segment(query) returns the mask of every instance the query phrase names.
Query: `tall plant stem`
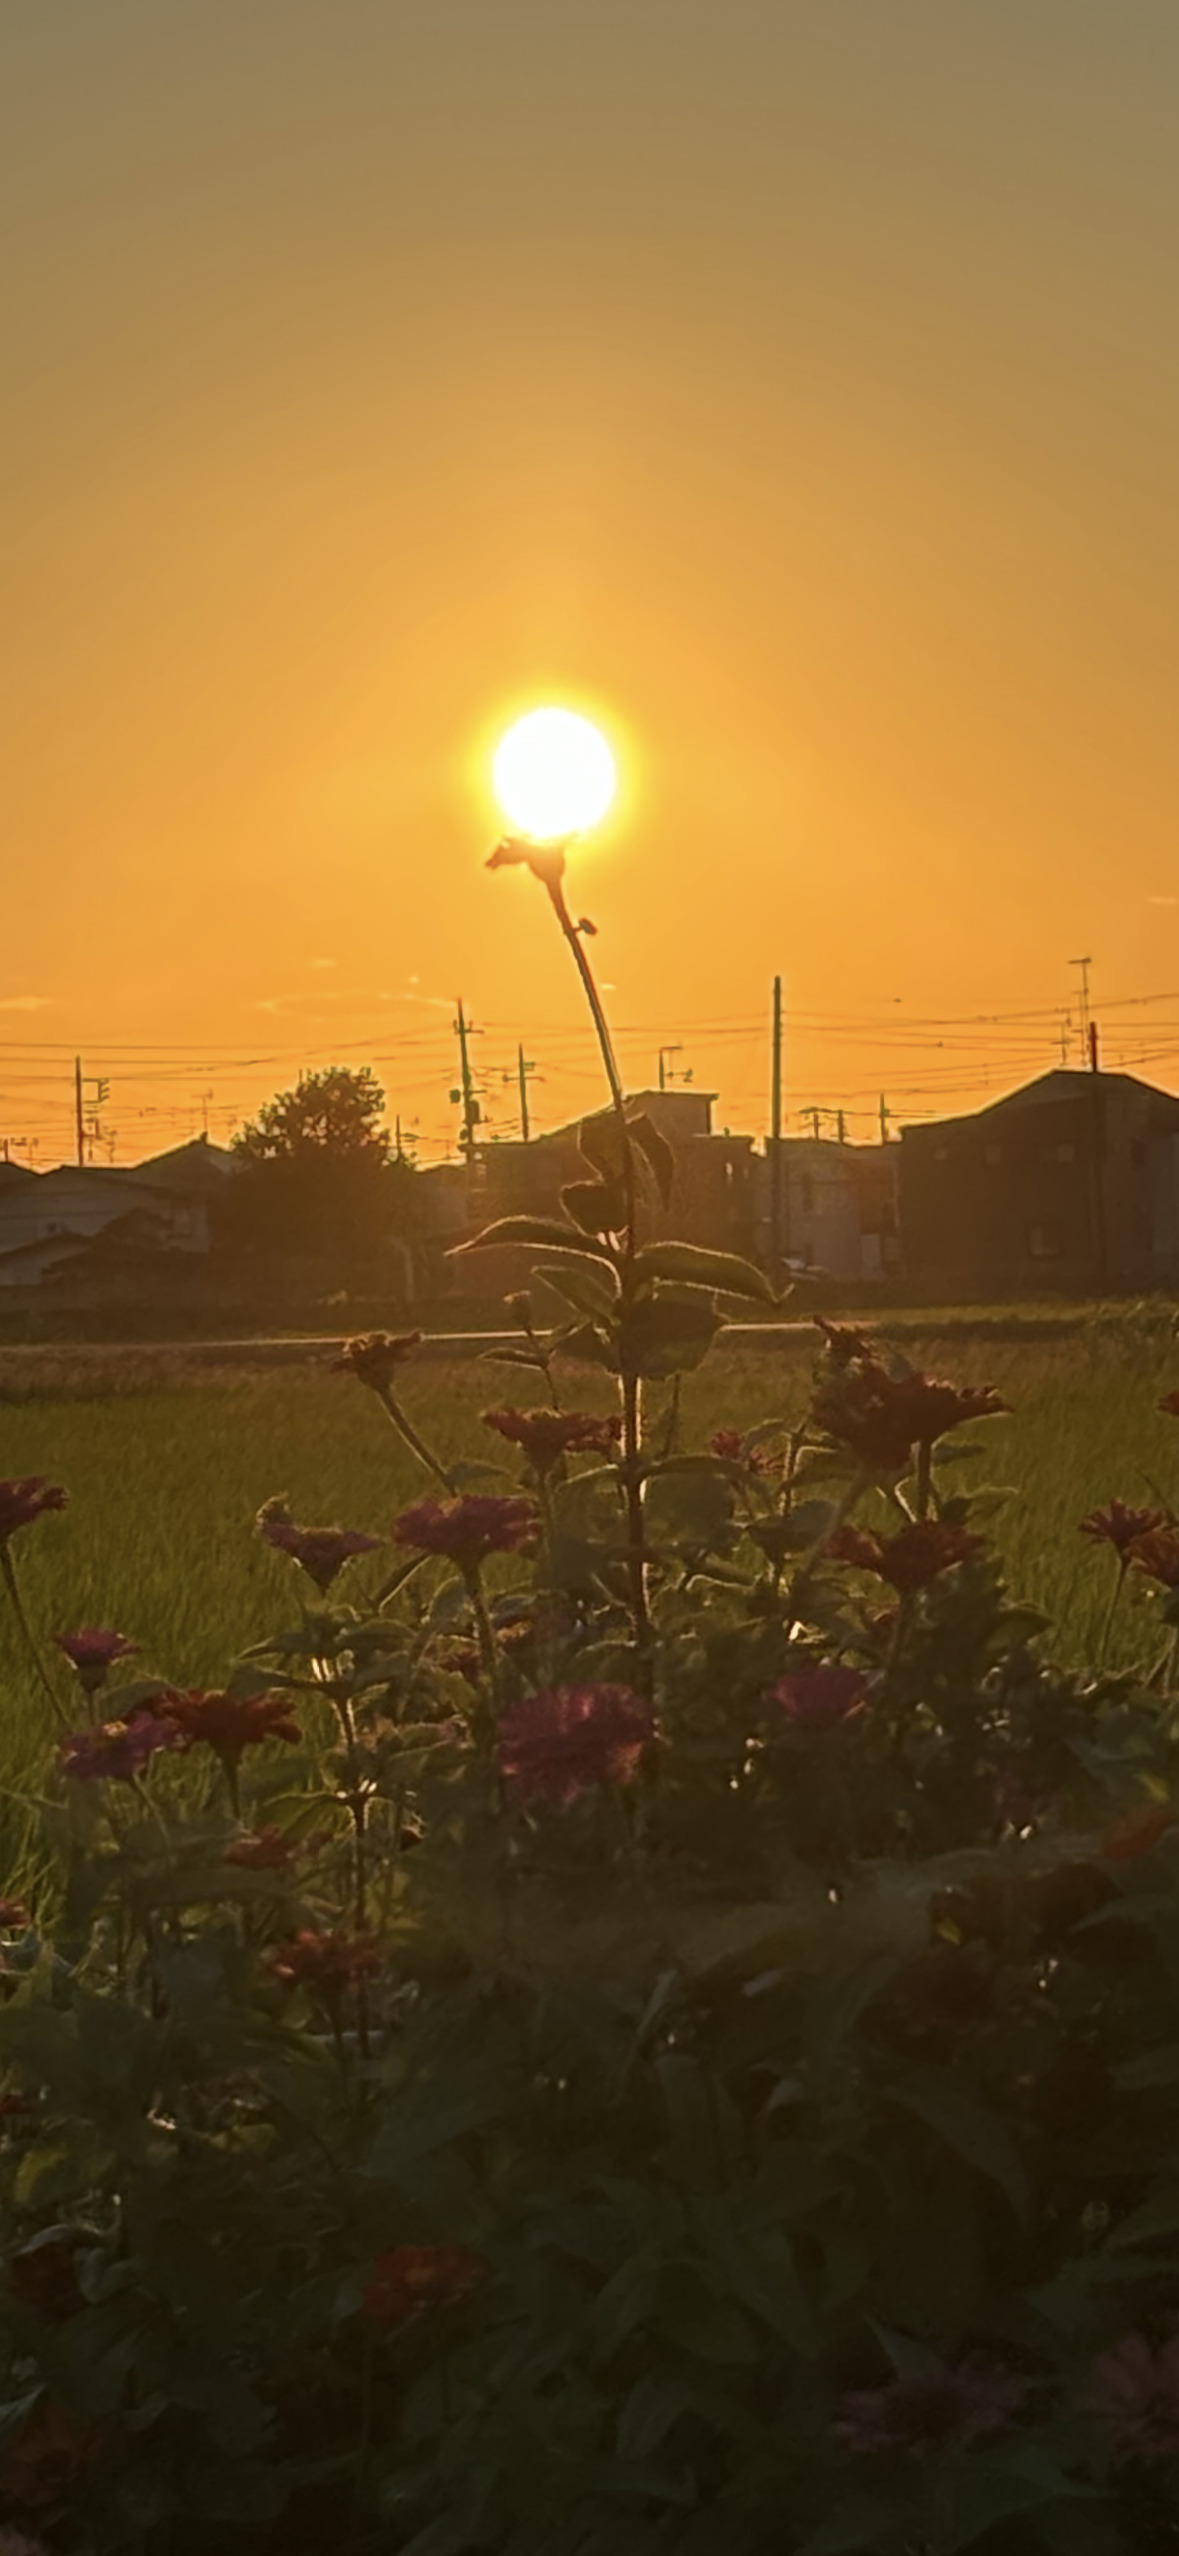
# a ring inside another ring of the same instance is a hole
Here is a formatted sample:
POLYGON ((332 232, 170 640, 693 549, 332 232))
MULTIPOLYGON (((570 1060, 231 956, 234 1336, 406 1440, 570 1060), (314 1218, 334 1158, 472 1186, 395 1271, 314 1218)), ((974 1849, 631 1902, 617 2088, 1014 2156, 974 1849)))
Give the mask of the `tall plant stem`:
POLYGON ((40 1684, 57 1719, 67 1731, 72 1727, 70 1716, 57 1694, 49 1678, 25 1610, 17 1579, 9 1545, 5 1542, 0 1545, 0 1566, 17 1622, 40 1684))
MULTIPOLYGON (((627 1119, 624 1091, 606 1017, 581 933, 569 913, 560 876, 544 873, 544 882, 562 934, 571 951, 593 1020, 619 1134, 625 1219, 620 1296, 624 1313, 632 1294, 637 1247, 637 1186, 634 1148, 627 1119)), ((639 1378, 622 1367, 623 1448, 630 1596, 635 1633, 639 1683, 649 1696, 653 1683, 653 1644, 646 1576, 642 1472, 641 1387, 639 1378)))
POLYGON ((388 1386, 380 1388, 378 1396, 392 1423, 407 1448, 421 1465, 439 1481, 449 1496, 456 1496, 456 1485, 451 1474, 418 1432, 388 1386))
POLYGON ((492 1705, 492 1725, 502 1703, 502 1692, 499 1654, 478 1564, 473 1564, 465 1575, 467 1588, 475 1623, 479 1647, 492 1705))
POLYGON ((1114 1620, 1125 1579, 1125 1569, 1123 1563, 1119 1560, 1113 1587, 1104 1618, 1098 1653, 1097 1666, 1101 1669, 1105 1664, 1114 1620))
MULTIPOLYGON (((353 1826, 353 1877, 354 1885, 353 1922, 357 1937, 365 1936, 368 1923, 369 1864, 366 1803, 357 1733, 351 1698, 338 1695, 335 1700, 347 1758, 349 1792, 347 1805, 353 1826)), ((358 2041, 361 2059, 366 2062, 370 2055, 370 2022, 366 1979, 361 1975, 356 1980, 356 2006, 358 2041)))

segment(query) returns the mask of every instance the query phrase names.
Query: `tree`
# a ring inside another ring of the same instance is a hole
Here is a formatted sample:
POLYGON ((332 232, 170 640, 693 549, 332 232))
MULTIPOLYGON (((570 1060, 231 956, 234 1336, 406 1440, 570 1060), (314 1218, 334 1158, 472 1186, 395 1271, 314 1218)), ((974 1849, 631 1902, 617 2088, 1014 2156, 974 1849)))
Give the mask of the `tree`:
POLYGON ((376 1279, 386 1283, 399 1258, 397 1247, 415 1228, 415 1173, 410 1162, 390 1158, 390 1137, 382 1122, 386 1095, 371 1069, 335 1065, 302 1075, 293 1089, 275 1095, 233 1141, 240 1167, 227 1195, 223 1235, 230 1248, 316 1262, 323 1283, 334 1285, 376 1279))
POLYGON ((302 1075, 293 1089, 279 1094, 262 1106, 255 1122, 249 1122, 233 1140, 233 1150, 247 1162, 298 1160, 309 1153, 328 1154, 337 1159, 389 1160, 389 1132, 381 1125, 386 1097, 370 1067, 352 1068, 336 1065, 302 1075))

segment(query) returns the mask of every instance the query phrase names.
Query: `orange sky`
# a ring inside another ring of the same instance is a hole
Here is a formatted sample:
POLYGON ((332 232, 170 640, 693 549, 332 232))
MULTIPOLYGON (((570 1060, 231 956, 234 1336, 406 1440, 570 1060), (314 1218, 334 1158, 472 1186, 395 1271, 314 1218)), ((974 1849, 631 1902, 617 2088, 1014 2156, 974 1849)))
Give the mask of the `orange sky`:
POLYGON ((770 979, 787 983, 787 1109, 844 1101, 866 1137, 883 1088, 898 1119, 984 1098, 1060 1055, 1059 1020, 1088 951, 1107 1058, 1179 1084, 1179 864, 1175 858, 1179 362, 1179 18, 1172 0, 208 0, 58 0, 0 20, 7 374, 2 520, 5 928, 0 955, 0 1131, 67 1152, 72 1050, 113 1086, 103 1115, 125 1160, 208 1121, 214 1135, 307 1062, 372 1060, 428 1155, 454 1134, 452 1004, 460 992, 478 1024, 491 1125, 510 1132, 516 1035, 538 1064, 537 1120, 564 1117, 597 1092, 568 960, 530 883, 480 870, 494 824, 482 771, 499 723, 535 699, 599 708, 624 762, 624 804, 577 877, 632 1080, 652 1080, 661 1040, 720 1093, 723 1124, 765 1126, 770 979))

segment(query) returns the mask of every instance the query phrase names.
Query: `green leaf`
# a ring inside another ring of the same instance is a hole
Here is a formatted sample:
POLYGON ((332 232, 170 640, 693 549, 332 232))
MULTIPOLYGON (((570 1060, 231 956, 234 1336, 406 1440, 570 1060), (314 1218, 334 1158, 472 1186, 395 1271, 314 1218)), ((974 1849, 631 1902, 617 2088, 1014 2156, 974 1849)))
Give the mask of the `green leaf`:
POLYGON ((617 1182, 590 1181, 567 1184, 561 1191, 562 1206, 580 1229, 592 1235, 604 1235, 621 1231, 627 1221, 625 1192, 617 1182))
POLYGON ((1146 2091, 1179 2083, 1179 2043, 1169 2043, 1137 2055, 1115 2067, 1111 2072, 1114 2084, 1125 2092, 1146 2091))
POLYGON ((537 1283, 565 1306, 593 1321, 609 1324, 616 1320, 619 1300, 618 1287, 613 1274, 582 1266, 563 1267, 539 1272, 537 1283))
POLYGON ((655 1290, 627 1308, 621 1320, 619 1358, 623 1373, 653 1381, 690 1371, 702 1362, 723 1324, 707 1299, 685 1303, 655 1290))
POLYGON ((797 2547, 796 2556, 858 2556, 858 2551, 878 2551, 896 2514, 894 2504, 885 2498, 856 2495, 839 2504, 825 2521, 797 2547))
POLYGON ((453 1247, 447 1256, 456 1257, 491 1248, 519 1247, 556 1252, 605 1262, 610 1266, 614 1265, 613 1255, 605 1245, 581 1232, 575 1225, 555 1219, 520 1214, 503 1217, 463 1244, 453 1247))
POLYGON ((624 1176, 624 1141, 617 1114, 612 1108, 583 1119, 579 1128, 578 1145, 583 1158, 605 1183, 620 1183, 624 1176))
POLYGON ((890 2091, 887 2099, 914 2114, 963 2160, 1001 2189, 1020 2222, 1025 2221, 1031 2201, 1026 2171, 1013 2141, 1001 2118, 982 2105, 946 2070, 931 2068, 917 2071, 890 2091))
POLYGON ((750 1301, 776 1305, 777 1299, 770 1281, 754 1264, 737 1255, 684 1242, 654 1242, 642 1247, 635 1256, 635 1269, 642 1279, 664 1279, 695 1285, 750 1301))
POLYGON ((670 1205, 675 1181, 676 1159, 670 1143, 646 1113, 642 1112, 629 1119, 628 1126, 632 1143, 641 1154, 651 1173, 662 1205, 665 1209, 670 1205))

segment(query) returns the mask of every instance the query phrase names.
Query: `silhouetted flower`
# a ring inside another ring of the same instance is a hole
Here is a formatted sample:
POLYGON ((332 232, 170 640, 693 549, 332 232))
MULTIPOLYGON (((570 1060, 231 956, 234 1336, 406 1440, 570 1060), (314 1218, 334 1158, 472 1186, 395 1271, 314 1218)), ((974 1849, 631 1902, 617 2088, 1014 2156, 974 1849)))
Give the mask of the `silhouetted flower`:
POLYGON ((132 1782, 156 1753, 185 1745, 174 1724, 162 1715, 142 1713, 130 1721, 110 1721, 89 1731, 70 1733, 61 1743, 59 1755, 63 1773, 74 1781, 110 1780, 132 1782))
POLYGON ((895 1476, 907 1466, 914 1445, 929 1446, 950 1431, 967 1422, 1004 1413, 1008 1408, 992 1387, 961 1387, 917 1373, 894 1376, 872 1355, 849 1350, 818 1383, 810 1414, 813 1423, 850 1449, 870 1469, 895 1476))
POLYGON ((426 2308, 447 2305, 468 2295, 487 2274, 486 2258, 471 2249, 450 2245, 402 2245, 380 2256, 363 2295, 362 2312, 368 2321, 382 2329, 404 2324, 426 2308))
POLYGON ((1168 1524, 1153 1529, 1139 1537, 1128 1547, 1128 1565, 1172 1589, 1179 1588, 1179 1531, 1168 1524))
POLYGON ((445 1501, 431 1495, 403 1510, 393 1524, 395 1542, 451 1561, 467 1574, 492 1554, 513 1552, 532 1540, 538 1527, 534 1503, 521 1495, 464 1494, 445 1501))
POLYGON ((499 1763, 506 1785, 523 1801, 539 1800, 564 1808, 594 1786, 631 1780, 655 1731, 650 1711, 628 1688, 618 1685, 549 1688, 519 1701, 500 1716, 498 1739, 499 1763))
POLYGON ((69 1497, 64 1489, 51 1483, 44 1475, 0 1481, 0 1544, 6 1544, 14 1533, 33 1523, 44 1514, 66 1509, 69 1497))
POLYGON ((118 1632, 96 1627, 85 1627, 72 1634, 59 1634, 54 1637, 56 1644, 75 1669, 84 1692, 89 1695, 95 1693, 105 1681, 111 1667, 118 1661, 136 1653, 137 1645, 118 1632))
POLYGON ((1153 2350, 1141 2332, 1131 2332, 1095 2363, 1088 2408, 1106 2422, 1116 2451, 1121 2458, 1153 2462, 1179 2455, 1179 2333, 1173 2334, 1159 2350, 1153 2350))
POLYGON ((223 1690, 168 1690, 131 1723, 132 1730, 139 1727, 141 1719, 152 1725, 160 1716, 178 1732, 183 1746, 207 1745, 227 1767, 235 1770, 245 1749, 275 1738, 294 1745, 303 1737, 289 1696, 279 1691, 240 1697, 223 1690))
POLYGON ((887 1539, 848 1525, 835 1530, 825 1547, 829 1556, 875 1573, 904 1596, 927 1586, 944 1571, 968 1561, 984 1549, 982 1539, 962 1527, 933 1519, 913 1521, 887 1539))
POLYGON ((509 1442, 518 1445, 537 1474, 546 1476, 567 1452, 598 1452, 608 1456, 615 1452, 621 1432, 620 1416, 604 1417, 585 1413, 564 1413, 545 1408, 526 1410, 503 1408, 483 1412, 483 1423, 509 1442))
POLYGON ((1121 1569, 1126 1570, 1130 1557, 1130 1549, 1136 1541, 1166 1525, 1166 1514, 1163 1510, 1133 1508, 1114 1498, 1105 1507, 1093 1510, 1079 1523, 1079 1531, 1097 1541, 1108 1542, 1116 1551, 1121 1569))
POLYGON ((0 2493, 24 2508, 37 2509, 56 2504, 95 2451, 98 2437, 94 2427, 81 2424, 57 2399, 43 2396, 14 2440, 10 2439, 0 2456, 0 2493))
POLYGON ((300 1565, 322 1593, 327 1592, 349 1558, 380 1549, 382 1539, 358 1531, 333 1527, 309 1528, 296 1524, 283 1501, 270 1501, 259 1511, 256 1524, 260 1538, 273 1548, 286 1553, 300 1565))
POLYGON ((1159 1399, 1157 1407, 1160 1412, 1170 1416, 1179 1417, 1179 1387, 1173 1389, 1159 1399))
POLYGON ((748 1447, 742 1432, 734 1428, 723 1428, 713 1433, 708 1442, 708 1452, 718 1460, 743 1464, 751 1472, 759 1474, 771 1473, 781 1469, 782 1457, 761 1446, 748 1447))
POLYGON ((945 2368, 897 2378, 880 2388, 850 2392, 841 2399, 832 2430, 856 2454, 963 2446, 1006 2430, 1027 2397, 1026 2384, 1009 2372, 967 2360, 953 2369, 945 2368))
POLYGON ((295 1852, 295 1843, 273 1826, 234 1839, 224 1850, 225 1863, 244 1869, 256 1871, 279 1871, 288 1867, 295 1852))
POLYGON ((397 1336, 380 1331, 352 1337, 344 1343, 341 1353, 332 1363, 336 1370, 350 1373, 360 1382, 380 1395, 390 1390, 396 1371, 412 1354, 421 1341, 421 1332, 397 1336))
POLYGON ((816 1326, 823 1335, 826 1348, 834 1362, 842 1368, 856 1360, 875 1361, 875 1352, 871 1337, 855 1327, 838 1324, 826 1316, 815 1315, 816 1326))
POLYGON ((350 1938, 334 1930, 302 1929, 288 1941, 273 1946, 266 1957, 272 1971, 285 1985, 304 1988, 330 2006, 338 2004, 344 1992, 380 1969, 380 1954, 367 1938, 350 1938))
POLYGON ((54 2322, 63 2322, 85 2304, 76 2274, 75 2257, 80 2247, 94 2242, 92 2231, 53 2228, 44 2230, 8 2254, 7 2282, 12 2295, 23 2305, 54 2322))
POLYGON ((773 1698, 793 1727, 817 1730, 836 1728, 862 1713, 866 1694, 865 1676, 855 1668, 835 1663, 808 1663, 786 1673, 773 1688, 773 1698))
POLYGON ((1150 1854, 1162 1838, 1179 1824, 1179 1806, 1169 1802, 1145 1804, 1129 1812, 1106 1832, 1101 1841, 1101 1851, 1106 1860, 1117 1864, 1137 1861, 1150 1854))

